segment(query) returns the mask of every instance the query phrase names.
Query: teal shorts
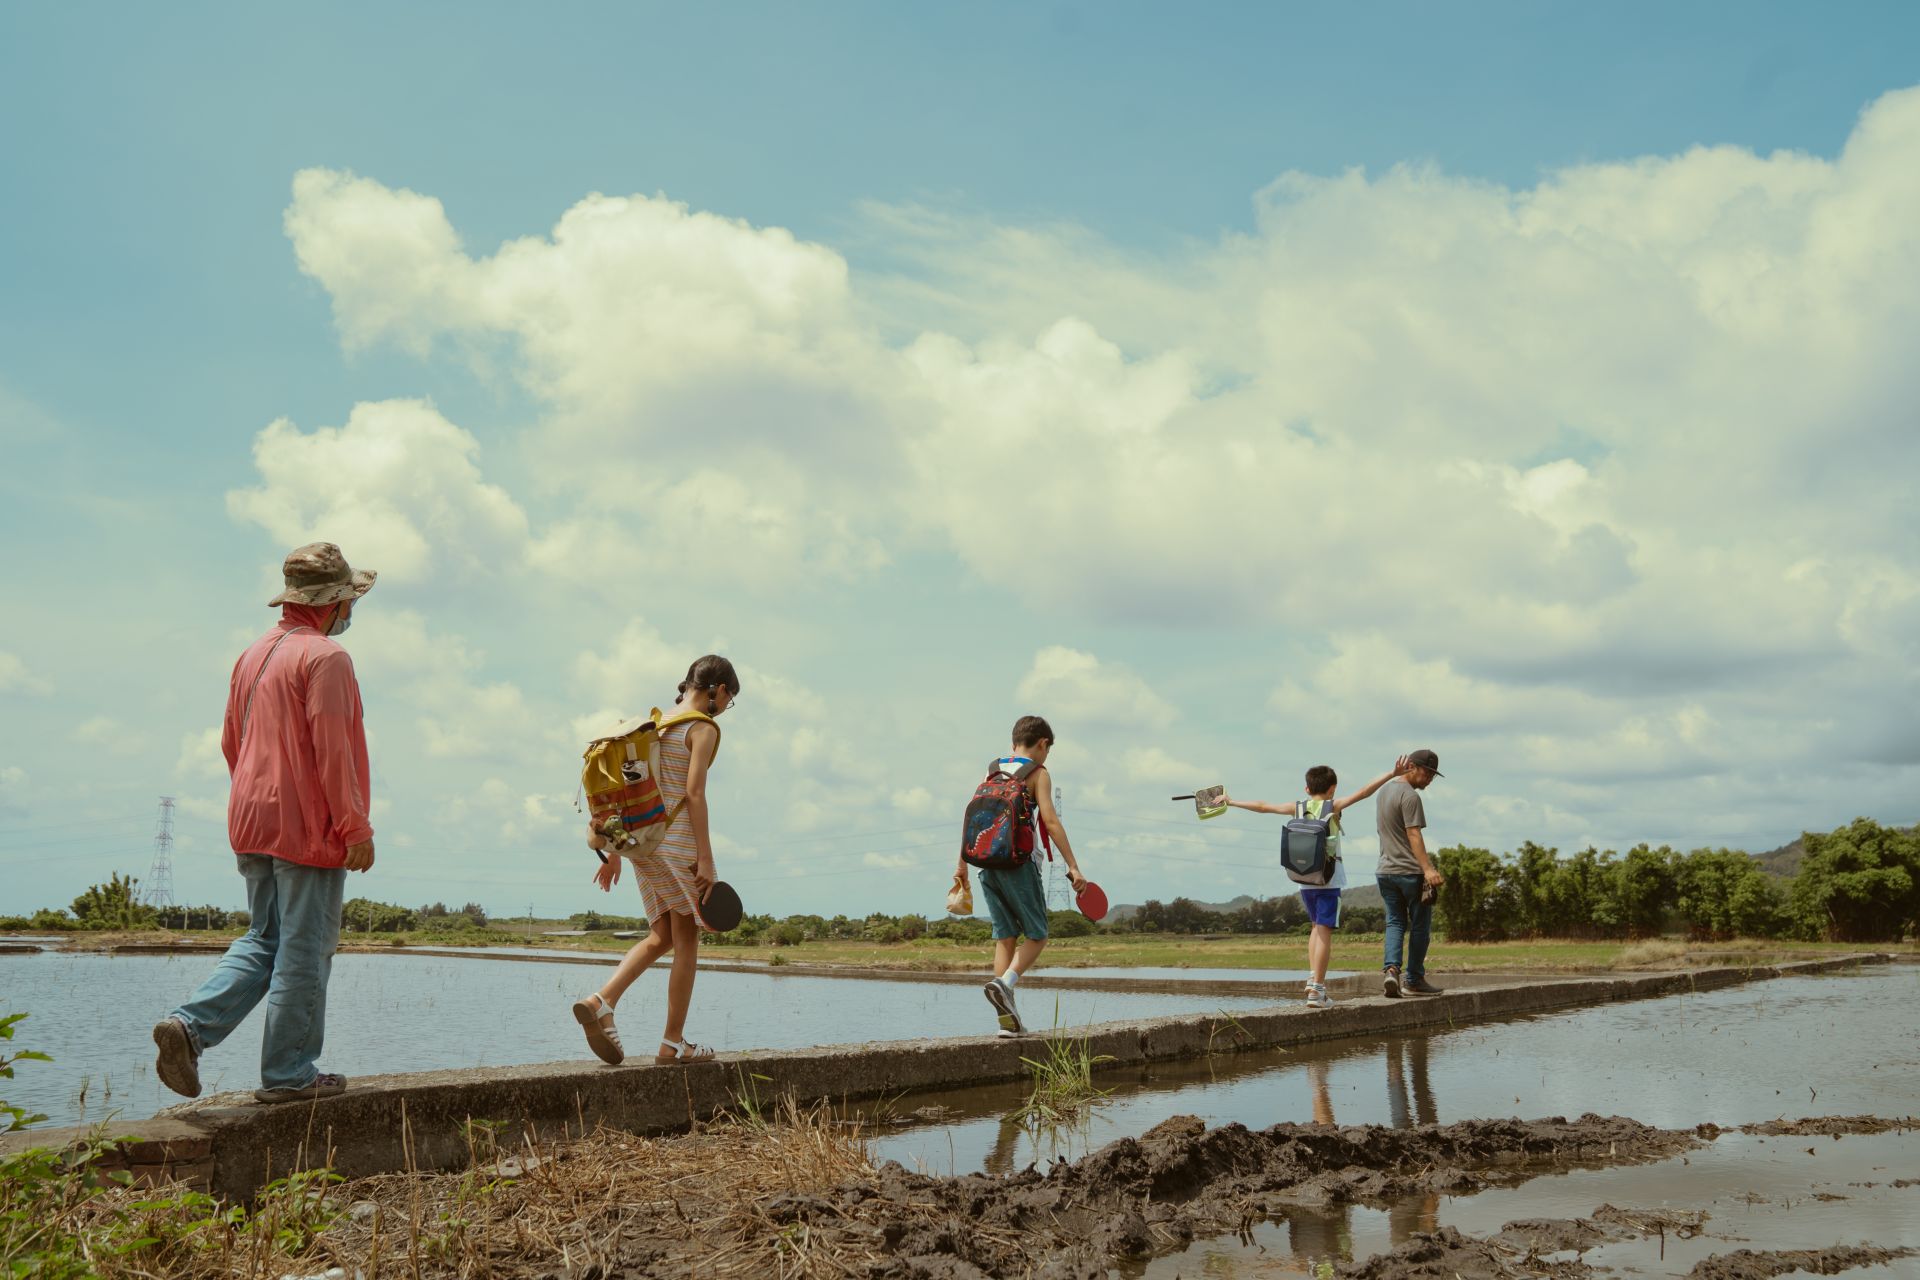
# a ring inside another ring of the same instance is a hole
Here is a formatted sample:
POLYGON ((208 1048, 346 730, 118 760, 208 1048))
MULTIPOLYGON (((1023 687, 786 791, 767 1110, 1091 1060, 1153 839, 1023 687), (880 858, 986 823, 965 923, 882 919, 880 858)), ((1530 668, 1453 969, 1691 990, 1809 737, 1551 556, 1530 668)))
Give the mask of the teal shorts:
POLYGON ((1022 937, 1032 940, 1043 940, 1049 937, 1049 921, 1040 866, 1037 860, 1031 860, 1022 866, 1011 870, 981 869, 979 873, 981 896, 985 899, 992 925, 993 937, 998 940, 1022 937))

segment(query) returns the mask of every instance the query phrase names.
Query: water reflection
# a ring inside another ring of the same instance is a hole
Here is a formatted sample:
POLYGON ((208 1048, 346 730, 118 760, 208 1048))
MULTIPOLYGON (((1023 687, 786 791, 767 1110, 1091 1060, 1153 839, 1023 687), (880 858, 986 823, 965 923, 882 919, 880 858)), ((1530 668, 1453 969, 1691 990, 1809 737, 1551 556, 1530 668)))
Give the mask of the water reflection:
POLYGON ((1428 1070, 1428 1038, 1424 1036, 1407 1040, 1392 1040, 1385 1049, 1390 1126, 1399 1129, 1437 1123, 1437 1110, 1428 1070), (1409 1072, 1412 1086, 1411 1099, 1408 1090, 1409 1072))
MULTIPOLYGON (((1355 1208, 1350 1202, 1325 1206, 1293 1206, 1274 1213, 1269 1227, 1285 1226, 1286 1250, 1312 1275, 1324 1264, 1336 1267, 1354 1258, 1355 1208)), ((1390 1042, 1384 1050, 1391 1124, 1400 1128, 1435 1122, 1436 1108, 1427 1066, 1428 1042, 1425 1037, 1390 1042)), ((1430 1232, 1437 1228, 1441 1197, 1431 1192, 1395 1203, 1386 1213, 1390 1245, 1397 1247, 1418 1232, 1430 1232)), ((1332 1127, 1338 1125, 1330 1084, 1332 1062, 1321 1056, 1305 1064, 1305 1076, 1310 1093, 1313 1124, 1332 1127)), ((1377 1212, 1362 1210, 1368 1217, 1378 1217, 1377 1212)))

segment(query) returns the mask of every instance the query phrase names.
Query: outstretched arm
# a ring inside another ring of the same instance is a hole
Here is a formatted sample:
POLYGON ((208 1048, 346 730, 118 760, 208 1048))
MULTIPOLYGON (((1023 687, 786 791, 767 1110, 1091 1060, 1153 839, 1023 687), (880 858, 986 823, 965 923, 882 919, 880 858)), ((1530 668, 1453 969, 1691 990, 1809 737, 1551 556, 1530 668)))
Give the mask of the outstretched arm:
POLYGON ((1389 781, 1406 772, 1410 767, 1409 758, 1403 755, 1397 759, 1392 769, 1374 779, 1350 796, 1336 801, 1335 810, 1339 812, 1370 797, 1389 781))
POLYGON ((1229 807, 1239 808, 1252 812, 1284 816, 1294 816, 1297 810, 1297 802, 1290 801, 1277 804, 1261 801, 1246 801, 1234 799, 1224 792, 1220 797, 1220 803, 1229 807))

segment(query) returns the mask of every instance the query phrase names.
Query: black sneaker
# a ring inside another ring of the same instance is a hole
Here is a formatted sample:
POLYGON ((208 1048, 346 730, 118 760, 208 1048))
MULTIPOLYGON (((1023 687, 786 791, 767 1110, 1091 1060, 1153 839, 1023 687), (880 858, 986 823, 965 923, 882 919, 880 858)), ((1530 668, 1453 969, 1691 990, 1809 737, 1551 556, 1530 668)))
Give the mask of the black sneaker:
POLYGON ((1386 997, 1391 998, 1400 998, 1402 990, 1400 979, 1400 971, 1398 966, 1387 966, 1383 975, 1383 990, 1386 997))
POLYGON ((1427 981, 1424 977, 1410 979, 1402 984, 1402 988, 1406 993, 1418 995, 1434 995, 1441 994, 1443 990, 1427 981))

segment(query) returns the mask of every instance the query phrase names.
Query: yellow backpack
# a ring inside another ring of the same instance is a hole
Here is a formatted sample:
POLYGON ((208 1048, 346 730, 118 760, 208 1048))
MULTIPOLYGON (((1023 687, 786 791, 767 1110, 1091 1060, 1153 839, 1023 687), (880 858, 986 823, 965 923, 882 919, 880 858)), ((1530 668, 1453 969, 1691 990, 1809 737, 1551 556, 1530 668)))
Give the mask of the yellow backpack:
POLYGON ((663 718, 657 707, 644 722, 623 721, 610 735, 593 740, 584 753, 581 785, 587 801, 592 828, 609 840, 608 849, 634 860, 654 851, 665 838, 684 805, 684 798, 668 810, 659 786, 660 732, 675 724, 690 721, 714 722, 711 716, 690 709, 663 718))

